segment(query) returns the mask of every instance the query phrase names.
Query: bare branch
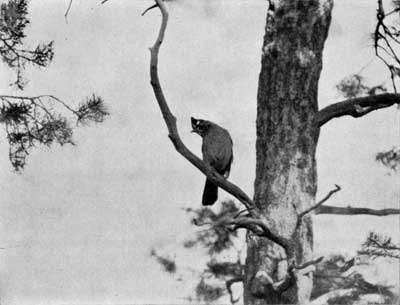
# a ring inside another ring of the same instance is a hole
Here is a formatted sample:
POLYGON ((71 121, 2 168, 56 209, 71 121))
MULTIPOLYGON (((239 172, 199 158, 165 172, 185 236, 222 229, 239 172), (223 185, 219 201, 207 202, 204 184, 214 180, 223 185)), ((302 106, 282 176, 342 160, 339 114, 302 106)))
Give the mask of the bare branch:
POLYGON ((238 212, 234 217, 235 218, 239 217, 241 215, 246 212, 251 212, 249 211, 254 210, 254 208, 249 208, 251 209, 245 209, 238 212))
POLYGON ((73 0, 70 0, 68 6, 64 15, 64 17, 67 23, 67 21, 68 15, 72 5, 73 0))
POLYGON ((314 260, 312 260, 303 264, 299 266, 293 267, 298 270, 304 269, 312 265, 315 265, 321 262, 324 258, 323 256, 320 257, 314 260))
POLYGON ((153 5, 148 8, 144 11, 142 11, 144 12, 140 15, 143 16, 149 11, 154 8, 158 7, 158 4, 157 3, 153 5))
POLYGON ((318 127, 323 125, 332 119, 335 118, 347 115, 357 118, 365 115, 372 111, 380 109, 389 107, 395 104, 400 104, 400 94, 386 93, 385 94, 375 95, 357 98, 350 99, 330 105, 324 108, 317 113, 316 120, 318 127))
POLYGON ((357 208, 349 206, 347 207, 343 207, 333 206, 323 205, 325 206, 321 206, 316 209, 315 214, 319 215, 324 214, 347 215, 366 215, 381 216, 396 215, 400 214, 400 209, 384 209, 376 210, 378 209, 361 208, 357 208))
POLYGON ((316 204, 313 206, 307 209, 301 213, 298 216, 300 220, 304 215, 305 215, 312 211, 313 210, 317 209, 319 207, 325 202, 335 193, 341 190, 340 186, 336 185, 335 184, 335 189, 331 190, 325 197, 316 204))
POLYGON ((239 187, 225 179, 189 150, 182 141, 179 135, 176 123, 176 119, 169 108, 161 87, 158 75, 158 56, 159 50, 164 38, 168 20, 168 13, 162 0, 155 0, 160 9, 162 16, 162 21, 157 38, 154 44, 150 49, 151 54, 150 71, 151 83, 155 96, 168 129, 168 135, 178 153, 179 153, 210 179, 214 184, 228 192, 236 198, 248 209, 252 206, 254 206, 253 201, 239 187))
POLYGON ((376 17, 377 22, 375 28, 373 36, 374 42, 375 53, 378 58, 385 64, 388 69, 390 73, 391 78, 393 87, 395 93, 397 93, 395 78, 399 76, 397 70, 400 63, 400 59, 397 53, 398 51, 398 46, 400 43, 399 36, 399 32, 395 26, 396 22, 396 18, 387 18, 391 15, 399 11, 399 8, 397 7, 388 13, 385 13, 383 2, 382 0, 377 0, 378 5, 376 17), (391 22, 392 25, 388 26, 385 22, 391 22))

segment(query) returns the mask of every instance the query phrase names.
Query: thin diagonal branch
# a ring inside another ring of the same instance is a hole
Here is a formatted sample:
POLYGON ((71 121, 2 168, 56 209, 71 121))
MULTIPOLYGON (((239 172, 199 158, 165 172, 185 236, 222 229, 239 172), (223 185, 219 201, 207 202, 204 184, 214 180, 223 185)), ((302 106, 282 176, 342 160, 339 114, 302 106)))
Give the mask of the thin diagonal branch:
POLYGON ((70 0, 68 6, 64 15, 65 20, 67 21, 68 16, 72 5, 73 0, 70 0))
POLYGON ((305 215, 309 213, 313 210, 317 209, 319 207, 325 202, 335 193, 341 190, 340 186, 336 185, 335 184, 335 189, 331 190, 325 197, 316 204, 313 206, 300 213, 298 217, 300 219, 305 215))
POLYGON ((324 258, 323 256, 320 257, 314 260, 309 261, 299 266, 295 266, 294 268, 298 270, 304 269, 312 265, 315 265, 321 262, 324 258))
POLYGON ((243 213, 248 212, 251 210, 254 210, 254 208, 249 208, 251 209, 247 209, 239 211, 233 218, 236 218, 243 214, 243 213))
POLYGON ((320 215, 326 214, 345 215, 364 215, 381 216, 396 215, 400 214, 400 209, 381 209, 357 208, 349 206, 347 207, 343 207, 323 205, 319 207, 315 210, 315 214, 320 215))
POLYGON ((229 193, 239 200, 247 209, 254 205, 252 201, 247 194, 234 184, 228 181, 222 176, 217 173, 210 167, 187 148, 182 141, 179 135, 176 123, 176 118, 170 110, 160 84, 158 73, 158 56, 160 47, 163 41, 168 21, 168 12, 162 0, 155 0, 162 14, 162 20, 157 39, 154 44, 150 49, 151 54, 150 71, 151 83, 157 101, 168 130, 168 135, 178 153, 179 153, 204 174, 216 185, 229 193))
POLYGON ((149 11, 154 8, 158 7, 158 4, 157 3, 149 7, 144 11, 142 12, 141 16, 143 16, 149 11))
POLYGON ((376 95, 350 99, 330 105, 324 108, 317 113, 316 120, 317 125, 321 126, 334 118, 341 117, 347 115, 357 118, 365 115, 371 112, 382 108, 386 108, 391 106, 395 104, 400 104, 400 94, 385 93, 385 94, 376 95))

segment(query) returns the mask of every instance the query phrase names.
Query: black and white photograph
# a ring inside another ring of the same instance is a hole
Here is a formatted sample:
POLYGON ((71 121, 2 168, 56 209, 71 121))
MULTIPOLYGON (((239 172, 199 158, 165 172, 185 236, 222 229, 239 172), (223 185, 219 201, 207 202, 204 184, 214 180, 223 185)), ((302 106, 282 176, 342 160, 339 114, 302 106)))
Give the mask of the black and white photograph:
POLYGON ((272 305, 283 304, 314 305, 400 304, 400 0, 0 0, 0 305, 272 305))

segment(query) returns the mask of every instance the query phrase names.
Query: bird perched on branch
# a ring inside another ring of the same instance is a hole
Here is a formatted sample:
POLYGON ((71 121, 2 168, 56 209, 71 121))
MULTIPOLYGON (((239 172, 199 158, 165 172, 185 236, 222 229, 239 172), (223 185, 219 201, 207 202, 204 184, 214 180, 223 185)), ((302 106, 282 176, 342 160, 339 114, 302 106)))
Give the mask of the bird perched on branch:
MULTIPOLYGON (((212 122, 206 120, 191 118, 192 132, 199 134, 203 139, 202 147, 203 161, 214 169, 226 178, 228 178, 233 158, 232 145, 233 145, 232 140, 227 130, 212 122)), ((207 178, 205 185, 202 200, 202 204, 206 206, 214 204, 218 197, 218 187, 207 178)))

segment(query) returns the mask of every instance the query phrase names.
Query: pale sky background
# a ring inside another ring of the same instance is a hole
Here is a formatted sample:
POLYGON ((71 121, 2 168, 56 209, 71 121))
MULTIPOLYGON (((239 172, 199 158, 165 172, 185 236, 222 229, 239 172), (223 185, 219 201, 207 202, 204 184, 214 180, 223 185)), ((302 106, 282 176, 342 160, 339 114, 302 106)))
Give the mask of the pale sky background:
MULTIPOLYGON (((104 124, 77 129, 74 138, 78 146, 35 149, 30 156, 25 171, 19 175, 14 173, 8 159, 8 149, 3 129, 0 133, 1 198, 0 204, 0 270, 0 301, 2 305, 57 304, 182 303, 191 290, 164 273, 149 255, 152 246, 180 256, 179 243, 195 231, 182 207, 199 208, 204 179, 203 175, 175 152, 170 142, 149 82, 149 47, 153 44, 160 22, 160 15, 155 9, 142 18, 139 14, 153 2, 147 1, 109 0, 104 6, 93 0, 74 0, 67 23, 63 17, 69 1, 31 0, 29 7, 31 23, 27 32, 28 42, 55 40, 55 58, 48 69, 27 69, 26 76, 30 81, 24 95, 52 94, 75 105, 94 92, 102 96, 108 104, 111 115, 104 124)), ((230 178, 252 196, 255 167, 255 128, 257 83, 266 10, 266 1, 181 0, 169 6, 170 22, 160 56, 160 75, 166 96, 177 118, 182 138, 195 153, 200 153, 201 139, 190 133, 190 116, 205 118, 218 123, 229 130, 233 138, 235 159, 230 178)), ((343 188, 328 204, 382 208, 398 206, 400 195, 398 177, 374 161, 375 153, 390 148, 399 141, 399 113, 394 106, 359 119, 347 118, 336 119, 322 128, 317 156, 320 199, 337 183, 343 188)), ((389 75, 380 62, 374 58, 370 34, 373 30, 376 5, 372 0, 336 0, 329 38, 326 44, 320 87, 320 108, 341 99, 334 87, 342 78, 363 68, 370 85, 389 80, 389 75)), ((316 216, 315 221, 315 255, 337 252, 352 256, 371 230, 398 237, 399 217, 364 217, 316 216)), ((2 94, 17 93, 7 86, 15 75, 2 65, 0 84, 2 94)), ((202 252, 183 255, 186 266, 196 267, 202 252)), ((398 283, 398 265, 385 272, 387 283, 398 283)), ((232 198, 221 191, 220 199, 232 198)))

